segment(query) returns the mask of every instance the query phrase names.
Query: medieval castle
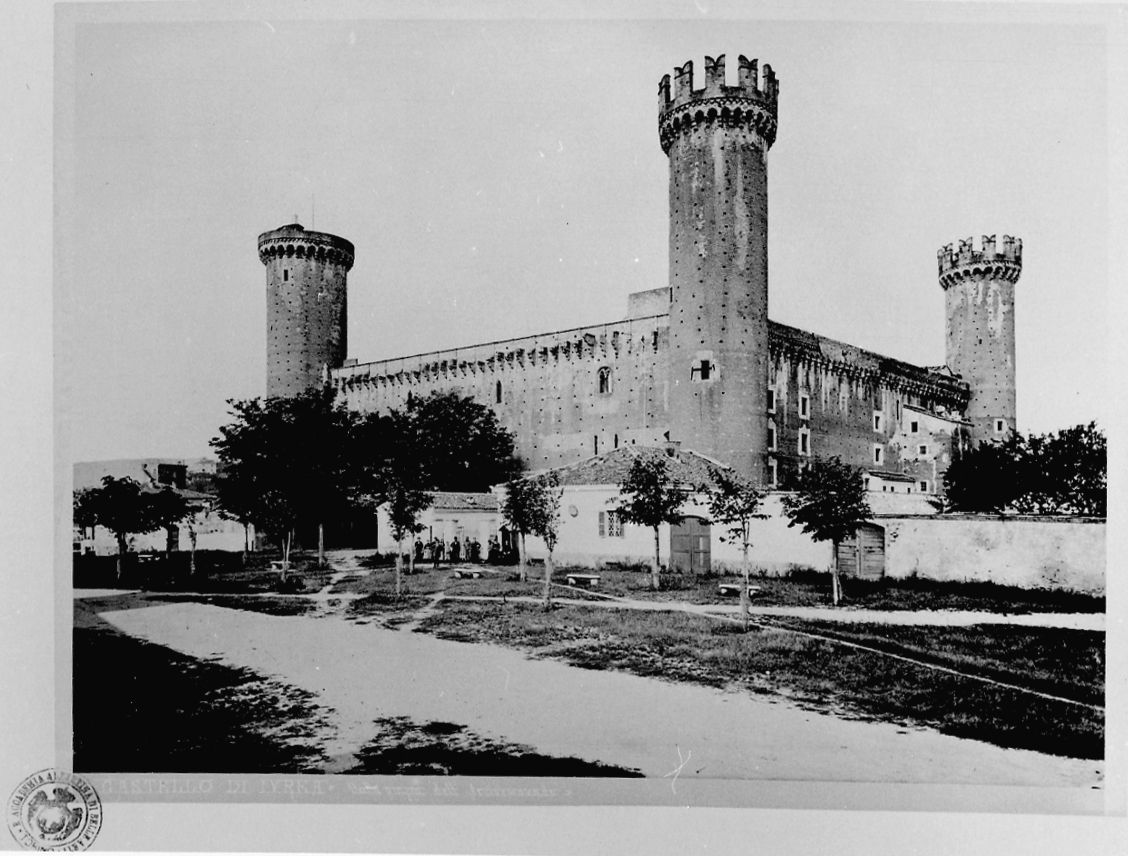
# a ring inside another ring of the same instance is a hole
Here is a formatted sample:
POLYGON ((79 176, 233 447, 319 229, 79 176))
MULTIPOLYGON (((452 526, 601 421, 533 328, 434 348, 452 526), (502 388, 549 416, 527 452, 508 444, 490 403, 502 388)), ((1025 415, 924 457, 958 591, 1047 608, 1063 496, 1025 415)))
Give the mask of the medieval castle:
POLYGON ((939 282, 946 295, 946 366, 918 367, 768 320, 767 159, 776 136, 779 84, 771 68, 740 56, 738 86, 725 85, 725 59, 705 59, 705 86, 695 90, 692 61, 661 79, 658 96, 658 138, 669 160, 669 285, 629 295, 626 320, 376 362, 346 359, 347 275, 355 255, 351 242, 292 223, 259 236, 259 255, 266 268, 268 303, 267 396, 286 396, 328 382, 358 411, 388 410, 435 391, 457 391, 489 406, 516 436, 517 450, 532 471, 563 465, 628 444, 659 446, 672 443, 726 462, 764 486, 784 485, 811 455, 836 456, 868 470, 871 490, 934 493, 955 445, 1000 437, 1016 426, 1014 287, 1022 269, 1021 239, 984 237, 979 251, 967 239, 938 251, 939 282))

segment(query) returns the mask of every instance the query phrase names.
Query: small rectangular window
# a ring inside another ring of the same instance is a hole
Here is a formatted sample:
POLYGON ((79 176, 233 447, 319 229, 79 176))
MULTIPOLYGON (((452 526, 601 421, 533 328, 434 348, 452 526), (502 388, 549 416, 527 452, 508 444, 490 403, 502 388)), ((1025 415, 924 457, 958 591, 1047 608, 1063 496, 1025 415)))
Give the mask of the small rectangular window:
POLYGON ((875 464, 882 464, 884 460, 884 450, 882 446, 874 445, 874 455, 873 460, 875 464))
POLYGON ((284 269, 283 274, 284 272, 284 281, 288 281, 288 273, 289 273, 288 269, 284 269))
POLYGON ((767 410, 770 414, 775 412, 775 391, 772 389, 768 389, 766 394, 767 396, 767 410))
POLYGON ((608 537, 624 537, 624 530, 622 518, 618 513, 613 511, 607 513, 607 533, 608 537))
POLYGON ((873 417, 873 430, 876 432, 880 432, 882 429, 882 414, 879 412, 874 412, 873 417))
POLYGON ((920 491, 923 493, 927 493, 928 489, 928 483, 925 479, 919 482, 920 491))
POLYGON ((769 459, 769 473, 768 482, 769 486, 774 487, 778 486, 778 462, 774 459, 769 459))
POLYGON ((799 414, 801 418, 809 418, 809 404, 810 398, 808 394, 802 393, 799 397, 799 414))
POLYGON ((923 456, 928 454, 928 446, 923 444, 918 446, 918 454, 923 456))
POLYGON ((799 454, 804 455, 810 455, 810 444, 809 439, 810 435, 809 431, 805 429, 800 429, 798 441, 799 454))
POLYGON ((910 432, 916 434, 914 433, 918 433, 919 425, 918 421, 910 421, 910 432))
POLYGON ((776 450, 776 429, 774 425, 769 425, 767 431, 767 445, 769 450, 774 451, 776 450))
POLYGON ((995 433, 998 434, 1004 433, 1006 421, 998 418, 995 422, 995 433))

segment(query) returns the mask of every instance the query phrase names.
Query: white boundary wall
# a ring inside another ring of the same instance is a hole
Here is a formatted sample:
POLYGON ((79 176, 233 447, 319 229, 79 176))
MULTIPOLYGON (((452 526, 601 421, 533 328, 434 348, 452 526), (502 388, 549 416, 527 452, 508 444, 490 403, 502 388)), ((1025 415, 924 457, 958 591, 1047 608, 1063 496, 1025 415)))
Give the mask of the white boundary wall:
POLYGON ((926 517, 878 517, 874 522, 885 528, 886 576, 900 578, 915 575, 933 580, 986 581, 1029 588, 1061 589, 1096 594, 1105 593, 1106 543, 1106 525, 1104 520, 1071 518, 995 517, 963 515, 941 515, 926 517))

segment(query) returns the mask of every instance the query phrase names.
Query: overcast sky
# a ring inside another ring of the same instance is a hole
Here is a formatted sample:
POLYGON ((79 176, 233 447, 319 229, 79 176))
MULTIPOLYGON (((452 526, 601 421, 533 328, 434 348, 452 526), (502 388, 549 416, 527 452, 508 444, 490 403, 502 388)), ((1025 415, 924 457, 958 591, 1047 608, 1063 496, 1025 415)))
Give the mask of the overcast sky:
POLYGON ((1066 10, 1034 23, 1029 7, 901 4, 847 20, 757 20, 740 5, 702 13, 692 3, 649 7, 669 17, 496 19, 468 2, 464 20, 350 18, 350 7, 316 7, 320 20, 269 14, 259 20, 174 20, 145 3, 147 20, 108 22, 104 7, 80 7, 84 22, 59 31, 56 390, 74 460, 148 456, 199 457, 227 416, 225 399, 261 396, 265 388, 265 274, 255 252, 258 234, 293 221, 352 240, 357 260, 349 276, 349 354, 362 362, 623 318, 628 292, 667 285, 667 164, 657 134, 657 81, 691 59, 702 85, 704 55, 726 54, 732 83, 739 53, 772 65, 780 81, 779 134, 769 158, 771 318, 920 365, 944 362, 944 303, 936 275, 936 249, 970 236, 1014 234, 1024 241, 1024 269, 1016 290, 1019 428, 1041 432, 1103 418, 1108 279, 1108 86, 1104 31, 1066 10))

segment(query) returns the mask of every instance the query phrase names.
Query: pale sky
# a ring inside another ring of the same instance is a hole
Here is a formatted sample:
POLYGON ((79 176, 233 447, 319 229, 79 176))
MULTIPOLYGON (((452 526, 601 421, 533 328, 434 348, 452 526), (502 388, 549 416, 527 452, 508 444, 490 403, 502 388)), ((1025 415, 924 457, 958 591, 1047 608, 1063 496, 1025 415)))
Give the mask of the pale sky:
POLYGON ((293 221, 347 238, 357 247, 349 278, 349 355, 363 362, 623 318, 628 292, 667 285, 667 164, 657 134, 657 84, 662 75, 691 59, 701 86, 704 55, 726 54, 732 83, 740 54, 771 64, 780 81, 779 134, 769 156, 770 315, 776 320, 917 364, 944 362, 944 298, 936 278, 936 250, 963 237, 1012 234, 1024 241, 1024 270, 1015 290, 1019 429, 1043 432, 1105 417, 1108 274, 1108 73, 1104 31, 1073 13, 971 4, 874 6, 867 18, 831 19, 835 6, 805 20, 757 20, 743 4, 703 13, 694 4, 611 6, 617 18, 567 17, 589 6, 540 6, 559 16, 534 19, 486 17, 486 6, 466 2, 463 20, 353 18, 353 7, 315 6, 322 20, 267 15, 265 20, 172 20, 147 3, 144 22, 81 6, 83 20, 61 41, 57 145, 56 392, 75 460, 210 454, 207 442, 227 418, 225 399, 262 396, 265 386, 265 275, 256 253, 257 234, 293 221))

